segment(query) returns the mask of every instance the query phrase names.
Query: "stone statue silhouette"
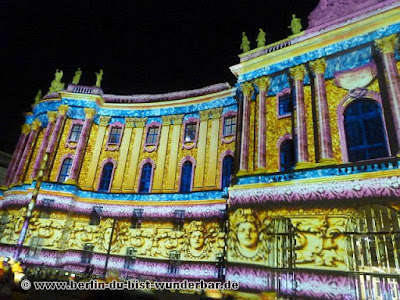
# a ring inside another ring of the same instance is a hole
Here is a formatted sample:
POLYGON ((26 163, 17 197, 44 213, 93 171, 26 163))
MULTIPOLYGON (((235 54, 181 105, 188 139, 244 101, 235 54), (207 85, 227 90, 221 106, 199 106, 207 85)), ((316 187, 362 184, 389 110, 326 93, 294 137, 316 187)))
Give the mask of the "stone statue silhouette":
POLYGON ((250 51, 250 42, 247 37, 245 32, 242 32, 242 42, 240 48, 243 52, 244 53, 250 51))
POLYGON ((103 70, 101 69, 100 68, 100 72, 96 72, 96 82, 95 86, 100 87, 102 79, 103 74, 103 70))
POLYGON ((65 83, 62 83, 61 80, 63 76, 63 71, 57 69, 55 75, 55 79, 51 82, 51 86, 50 86, 48 94, 49 93, 56 92, 64 89, 65 85, 65 83))
POLYGON ((296 16, 294 13, 292 16, 291 26, 287 27, 290 28, 291 28, 292 34, 296 34, 302 31, 301 19, 300 18, 296 18, 296 16))
POLYGON ((261 47, 265 46, 266 40, 266 34, 260 27, 259 32, 259 33, 257 37, 257 48, 260 47, 261 47))
POLYGON ((72 80, 72 84, 77 85, 79 83, 82 73, 81 69, 79 68, 78 68, 72 80))

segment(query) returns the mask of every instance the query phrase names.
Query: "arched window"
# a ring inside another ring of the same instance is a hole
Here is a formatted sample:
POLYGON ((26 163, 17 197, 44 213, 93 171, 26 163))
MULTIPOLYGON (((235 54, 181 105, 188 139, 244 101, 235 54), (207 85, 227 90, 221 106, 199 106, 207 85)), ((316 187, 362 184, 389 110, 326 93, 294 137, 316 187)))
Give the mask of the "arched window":
POLYGON ((139 187, 139 193, 149 193, 150 191, 150 187, 152 171, 152 167, 151 163, 147 162, 149 163, 144 164, 142 168, 142 170, 139 187))
POLYGON ((349 162, 352 162, 389 156, 386 141, 386 135, 383 123, 381 109, 378 103, 371 99, 360 99, 354 101, 348 105, 344 113, 344 124, 349 162))
POLYGON ((391 208, 379 205, 367 205, 360 208, 356 213, 351 216, 346 225, 347 247, 347 262, 349 269, 353 271, 379 273, 400 274, 399 264, 400 262, 399 252, 400 246, 400 225, 399 214, 391 208))
POLYGON ((280 170, 281 172, 285 172, 293 170, 295 165, 296 160, 295 159, 295 152, 293 140, 289 139, 288 139, 283 142, 282 143, 280 147, 280 170))
POLYGON ((182 167, 181 172, 180 192, 182 193, 186 193, 191 191, 192 175, 192 165, 191 161, 185 161, 182 167))
POLYGON ((113 163, 109 162, 104 165, 102 173, 98 191, 103 192, 108 192, 110 186, 112 174, 114 166, 113 163))
POLYGON ((65 158, 62 164, 59 175, 57 182, 62 183, 68 179, 69 177, 72 164, 72 158, 65 158))
POLYGON ((294 230, 292 225, 290 219, 280 217, 278 218, 274 218, 268 226, 266 230, 266 238, 268 247, 270 251, 268 257, 268 261, 267 263, 269 267, 282 268, 293 268, 295 265, 295 245, 294 230))
POLYGON ((222 173, 222 184, 221 188, 223 189, 230 186, 229 185, 231 180, 231 176, 233 173, 233 158, 231 155, 227 155, 223 160, 222 173))

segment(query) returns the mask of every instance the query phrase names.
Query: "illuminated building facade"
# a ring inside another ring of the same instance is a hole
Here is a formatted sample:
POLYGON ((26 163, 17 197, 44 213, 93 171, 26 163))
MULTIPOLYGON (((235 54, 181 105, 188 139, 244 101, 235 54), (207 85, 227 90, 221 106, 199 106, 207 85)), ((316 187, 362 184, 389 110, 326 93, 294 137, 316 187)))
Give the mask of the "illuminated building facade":
POLYGON ((47 94, 28 114, 8 172, 7 187, 1 197, 2 221, 1 252, 7 255, 17 255, 27 264, 41 264, 83 272, 87 265, 93 264, 98 275, 109 269, 118 269, 121 276, 159 280, 201 279, 239 281, 242 291, 254 293, 273 290, 283 294, 321 298, 370 298, 379 292, 399 298, 400 247, 400 92, 399 63, 400 0, 340 2, 322 1, 309 16, 309 28, 284 40, 240 55, 240 63, 230 68, 237 77, 236 87, 220 84, 197 90, 157 95, 120 96, 104 94, 100 88, 69 84, 65 90, 47 94), (36 195, 37 175, 44 177, 31 216, 28 204, 36 195))

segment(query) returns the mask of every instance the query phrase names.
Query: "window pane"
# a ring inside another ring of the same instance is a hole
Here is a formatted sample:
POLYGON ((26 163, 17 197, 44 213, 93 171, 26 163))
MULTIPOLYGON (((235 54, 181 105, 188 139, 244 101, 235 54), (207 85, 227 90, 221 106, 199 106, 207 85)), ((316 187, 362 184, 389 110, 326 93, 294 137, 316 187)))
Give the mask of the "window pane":
POLYGON ((155 144, 157 143, 158 133, 159 127, 149 127, 147 132, 146 143, 147 144, 155 144))
POLYGON ((140 180, 139 193, 149 193, 150 191, 151 174, 152 170, 152 165, 149 163, 147 163, 143 166, 142 171, 141 178, 140 180))
POLYGON ((72 164, 72 159, 70 158, 66 158, 63 162, 60 172, 58 180, 59 183, 61 183, 67 180, 69 176, 70 171, 72 164))
POLYGON ((180 188, 180 192, 185 193, 189 192, 191 191, 192 173, 192 164, 190 161, 186 161, 183 165, 182 168, 181 179, 180 188))
POLYGON ((224 136, 231 136, 236 134, 236 117, 229 117, 224 119, 224 136))
POLYGON ((78 142, 79 140, 80 135, 82 130, 82 125, 80 124, 74 124, 72 128, 71 133, 69 139, 69 141, 78 142))
POLYGON ((112 127, 111 130, 108 143, 111 144, 118 144, 120 141, 121 134, 122 132, 122 128, 118 127, 112 127))
POLYGON ((196 137, 196 128, 197 124, 195 123, 187 123, 185 129, 185 142, 187 142, 194 141, 196 137))
POLYGON ((290 94, 286 94, 279 97, 279 115, 283 115, 291 113, 293 110, 293 104, 292 97, 290 94))
POLYGON ((233 157, 229 155, 225 157, 223 161, 222 180, 222 189, 229 187, 230 182, 231 180, 231 176, 233 173, 233 157))
POLYGON ((280 162, 281 172, 284 172, 293 170, 295 163, 295 157, 294 144, 292 140, 286 140, 281 144, 280 153, 280 162))
POLYGON ((107 192, 109 189, 109 187, 111 182, 111 178, 113 169, 113 165, 111 162, 104 165, 101 179, 99 187, 99 191, 103 192, 107 192))

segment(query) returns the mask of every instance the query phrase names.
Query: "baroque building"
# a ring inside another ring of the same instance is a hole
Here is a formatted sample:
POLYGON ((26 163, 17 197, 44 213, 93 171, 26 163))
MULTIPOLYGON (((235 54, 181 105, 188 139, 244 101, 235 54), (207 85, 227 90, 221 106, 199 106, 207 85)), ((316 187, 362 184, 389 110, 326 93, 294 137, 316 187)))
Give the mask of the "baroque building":
POLYGON ((100 87, 69 84, 66 89, 46 94, 28 114, 7 174, 6 188, 0 195, 2 216, 1 254, 19 258, 27 265, 42 265, 80 272, 92 264, 96 274, 103 274, 108 269, 117 269, 122 277, 169 281, 183 280, 238 281, 245 299, 264 292, 322 299, 399 298, 400 247, 400 92, 399 63, 400 0, 338 1, 322 0, 309 17, 309 28, 283 40, 239 55, 240 63, 230 68, 238 80, 234 88, 225 83, 194 90, 155 95, 124 96, 104 94, 100 87))

